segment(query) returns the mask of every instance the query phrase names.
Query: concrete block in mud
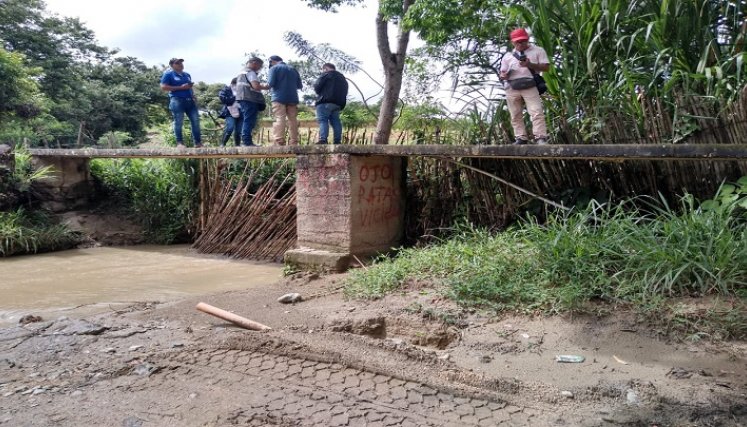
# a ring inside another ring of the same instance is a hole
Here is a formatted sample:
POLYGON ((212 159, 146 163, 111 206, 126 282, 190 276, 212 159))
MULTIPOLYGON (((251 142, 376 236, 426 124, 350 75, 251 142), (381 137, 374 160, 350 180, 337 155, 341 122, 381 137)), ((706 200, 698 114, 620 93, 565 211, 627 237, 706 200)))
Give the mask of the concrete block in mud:
POLYGON ((347 253, 333 252, 308 248, 298 248, 286 252, 284 256, 285 263, 301 266, 312 267, 317 267, 326 270, 340 272, 347 270, 351 263, 351 255, 347 253))

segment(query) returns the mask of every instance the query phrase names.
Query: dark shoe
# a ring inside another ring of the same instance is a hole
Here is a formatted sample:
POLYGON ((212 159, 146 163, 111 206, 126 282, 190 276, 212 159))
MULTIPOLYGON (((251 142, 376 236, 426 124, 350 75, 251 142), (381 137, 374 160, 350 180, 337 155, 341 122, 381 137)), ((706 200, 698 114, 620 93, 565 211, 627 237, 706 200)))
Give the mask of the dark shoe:
POLYGON ((329 143, 326 141, 319 141, 315 144, 318 145, 325 145, 329 143))
POLYGON ((540 138, 536 138, 535 141, 537 145, 548 145, 548 141, 547 138, 542 137, 540 138))
POLYGON ((527 144, 527 140, 519 138, 517 138, 513 143, 513 145, 525 145, 527 144))
POLYGON ((256 147, 256 145, 250 142, 251 143, 242 143, 242 146, 247 147, 256 147))
POLYGON ((335 145, 339 145, 342 143, 339 141, 332 143, 335 145))

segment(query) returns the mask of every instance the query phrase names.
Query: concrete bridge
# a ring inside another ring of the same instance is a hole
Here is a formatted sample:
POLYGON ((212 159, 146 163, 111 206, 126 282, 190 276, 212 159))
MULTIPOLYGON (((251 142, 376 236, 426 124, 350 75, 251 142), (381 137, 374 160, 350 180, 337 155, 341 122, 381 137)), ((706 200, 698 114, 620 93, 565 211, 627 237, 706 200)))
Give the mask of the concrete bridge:
POLYGON ((298 248, 286 253, 286 260, 300 264, 322 265, 339 270, 345 269, 354 257, 364 257, 387 251, 400 244, 404 230, 406 170, 405 158, 415 156, 446 158, 472 158, 613 161, 643 160, 660 161, 679 161, 747 160, 747 145, 640 145, 525 145, 479 146, 417 145, 400 146, 386 145, 337 145, 245 147, 185 149, 35 149, 29 150, 37 166, 51 165, 59 174, 49 183, 50 199, 74 204, 89 194, 91 182, 88 163, 91 158, 189 158, 204 159, 249 158, 297 158, 296 196, 298 248))

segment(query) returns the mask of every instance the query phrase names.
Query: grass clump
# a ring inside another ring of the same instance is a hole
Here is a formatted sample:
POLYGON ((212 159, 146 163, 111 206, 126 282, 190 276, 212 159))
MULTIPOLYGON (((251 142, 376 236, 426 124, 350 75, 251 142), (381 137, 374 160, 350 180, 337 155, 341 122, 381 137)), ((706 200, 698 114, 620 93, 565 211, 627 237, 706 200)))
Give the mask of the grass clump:
POLYGON ((197 198, 197 190, 193 178, 195 174, 192 162, 180 160, 154 159, 96 159, 91 162, 91 173, 102 185, 107 194, 123 204, 123 208, 131 213, 135 220, 142 224, 146 231, 146 238, 152 243, 168 244, 177 240, 189 230, 193 219, 193 213, 197 198))
MULTIPOLYGON (((663 203, 655 205, 629 202, 616 206, 592 204, 583 212, 551 215, 544 225, 530 219, 509 230, 496 234, 465 227, 452 238, 423 249, 402 249, 395 259, 381 259, 370 268, 351 272, 345 288, 348 295, 360 297, 378 297, 397 289, 409 280, 431 280, 445 285, 446 293, 460 304, 506 310, 537 311, 549 313, 583 309, 589 302, 599 300, 617 304, 631 304, 645 311, 656 312, 677 298, 710 296, 747 299, 747 215, 737 200, 720 209, 700 209, 691 196, 685 196, 676 211, 663 203)), ((745 321, 744 312, 735 324, 745 321)))
POLYGON ((0 212, 0 257, 66 249, 73 247, 80 242, 82 236, 63 225, 53 223, 43 211, 28 212, 21 208, 14 211, 0 212))

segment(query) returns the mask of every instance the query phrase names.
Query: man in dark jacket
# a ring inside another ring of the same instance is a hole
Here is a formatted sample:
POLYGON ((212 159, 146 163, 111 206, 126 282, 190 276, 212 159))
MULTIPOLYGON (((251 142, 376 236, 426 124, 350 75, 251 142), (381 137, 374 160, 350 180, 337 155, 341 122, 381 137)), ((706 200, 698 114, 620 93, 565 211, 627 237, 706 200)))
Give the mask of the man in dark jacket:
POLYGON ((342 125, 340 119, 340 112, 345 107, 348 90, 348 84, 344 75, 337 71, 335 66, 330 63, 325 63, 322 68, 322 74, 314 84, 314 89, 317 95, 316 106, 316 114, 320 132, 318 144, 327 144, 330 123, 333 130, 333 140, 334 144, 340 144, 342 140, 342 125))

